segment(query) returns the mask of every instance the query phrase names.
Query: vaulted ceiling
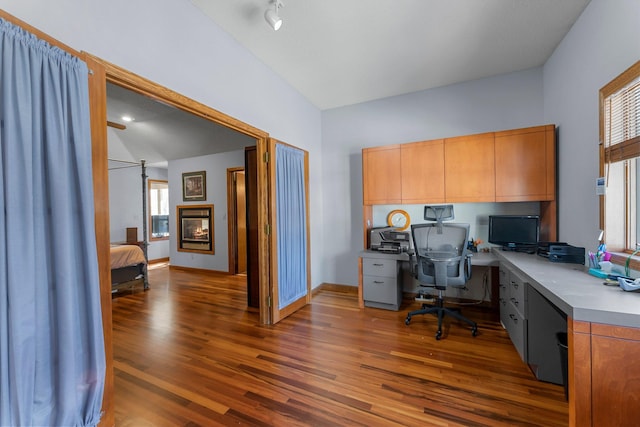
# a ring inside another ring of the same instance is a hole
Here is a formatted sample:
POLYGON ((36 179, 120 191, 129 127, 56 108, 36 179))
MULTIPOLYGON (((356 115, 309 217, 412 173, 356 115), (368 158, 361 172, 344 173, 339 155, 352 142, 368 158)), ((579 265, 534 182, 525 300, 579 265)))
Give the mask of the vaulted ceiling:
POLYGON ((306 97, 312 103, 323 110, 536 67, 543 65, 588 4, 590 0, 283 0, 284 6, 278 10, 284 24, 276 32, 265 22, 264 13, 273 0, 190 0, 193 4, 306 97))
MULTIPOLYGON (((543 65, 590 1, 587 0, 283 0, 284 6, 278 10, 284 25, 276 32, 265 22, 264 13, 273 0, 189 0, 199 9, 321 110, 328 109, 531 68, 543 65)), ((136 117, 124 130, 112 130, 112 134, 130 154, 133 159, 143 159, 152 164, 166 164, 167 160, 192 157, 237 149, 256 143, 251 138, 114 85, 108 85, 108 120, 119 122, 125 113, 136 117)))

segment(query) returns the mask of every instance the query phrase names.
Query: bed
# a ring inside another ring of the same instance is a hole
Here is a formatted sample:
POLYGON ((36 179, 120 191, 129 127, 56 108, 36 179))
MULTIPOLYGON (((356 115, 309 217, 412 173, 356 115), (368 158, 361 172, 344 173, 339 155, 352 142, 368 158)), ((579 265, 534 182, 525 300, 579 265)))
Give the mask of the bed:
MULTIPOLYGON (((141 280, 145 290, 149 288, 147 273, 147 208, 146 204, 147 178, 145 161, 133 162, 123 160, 109 159, 109 171, 126 168, 141 167, 142 212, 142 216, 145 220, 142 221, 143 231, 143 239, 140 244, 114 243, 111 244, 111 258, 112 294, 117 292, 122 288, 124 283, 141 280)), ((128 235, 126 240, 129 241, 128 235)))
POLYGON ((147 262, 143 251, 138 245, 116 244, 112 244, 110 248, 111 258, 111 271, 112 293, 118 292, 118 285, 136 280, 142 280, 145 289, 148 289, 147 272, 147 262))

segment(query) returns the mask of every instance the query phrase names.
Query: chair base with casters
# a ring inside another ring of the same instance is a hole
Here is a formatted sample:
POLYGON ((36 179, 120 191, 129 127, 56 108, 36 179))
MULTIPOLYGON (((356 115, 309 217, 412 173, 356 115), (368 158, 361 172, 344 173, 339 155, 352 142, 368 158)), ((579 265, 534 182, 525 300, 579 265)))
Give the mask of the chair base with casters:
POLYGON ((435 305, 423 304, 421 309, 409 312, 405 320, 405 324, 408 326, 413 315, 435 314, 438 318, 438 328, 435 337, 438 341, 442 336, 442 324, 445 315, 455 318, 468 324, 472 327, 471 332, 472 336, 477 336, 477 323, 467 318, 461 314, 457 308, 452 308, 444 307, 443 291, 439 290, 435 305))

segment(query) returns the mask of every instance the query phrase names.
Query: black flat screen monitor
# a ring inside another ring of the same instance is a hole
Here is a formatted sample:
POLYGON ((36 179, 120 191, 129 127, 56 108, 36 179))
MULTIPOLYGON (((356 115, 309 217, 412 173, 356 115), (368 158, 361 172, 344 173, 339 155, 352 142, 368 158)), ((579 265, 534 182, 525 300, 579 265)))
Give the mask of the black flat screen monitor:
POLYGON ((507 250, 519 250, 529 252, 534 252, 539 239, 539 216, 535 215, 491 215, 489 218, 489 235, 488 242, 495 244, 500 245, 507 250))

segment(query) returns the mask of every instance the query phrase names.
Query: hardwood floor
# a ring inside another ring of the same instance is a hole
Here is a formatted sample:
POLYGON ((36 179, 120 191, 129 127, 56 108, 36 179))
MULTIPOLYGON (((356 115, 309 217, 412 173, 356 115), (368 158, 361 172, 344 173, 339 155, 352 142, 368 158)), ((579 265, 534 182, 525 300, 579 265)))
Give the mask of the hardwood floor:
POLYGON ((443 340, 434 340, 437 323, 435 317, 415 316, 408 327, 403 323, 406 313, 420 304, 407 301, 399 312, 367 308, 359 311, 356 296, 333 291, 319 291, 310 305, 274 326, 260 326, 258 313, 246 310, 245 277, 195 273, 161 267, 149 270, 151 289, 115 297, 113 304, 116 426, 205 426, 226 425, 281 426, 567 426, 568 408, 562 387, 538 381, 520 359, 494 314, 479 308, 464 308, 464 313, 479 323, 479 335, 474 339, 466 326, 448 320, 443 340))

